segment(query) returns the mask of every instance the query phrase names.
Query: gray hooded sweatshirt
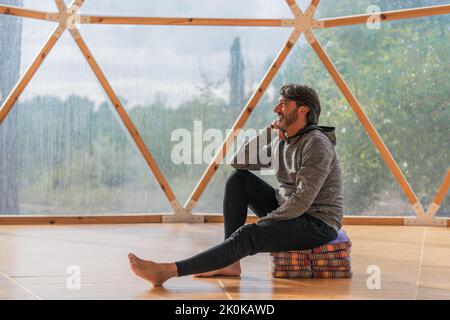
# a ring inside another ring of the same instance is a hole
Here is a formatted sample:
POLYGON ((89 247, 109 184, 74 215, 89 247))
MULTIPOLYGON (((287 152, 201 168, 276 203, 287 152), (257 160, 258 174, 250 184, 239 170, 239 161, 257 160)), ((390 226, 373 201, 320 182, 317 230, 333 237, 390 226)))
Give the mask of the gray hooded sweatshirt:
POLYGON ((263 168, 273 168, 280 186, 276 190, 276 197, 278 201, 279 207, 258 220, 258 222, 265 220, 289 220, 300 216, 306 213, 321 220, 337 231, 341 228, 343 215, 343 203, 341 170, 334 146, 336 142, 335 129, 331 127, 325 127, 313 125, 308 125, 293 136, 285 140, 280 140, 273 130, 267 127, 262 132, 245 143, 233 158, 231 165, 237 170, 259 170, 263 168))

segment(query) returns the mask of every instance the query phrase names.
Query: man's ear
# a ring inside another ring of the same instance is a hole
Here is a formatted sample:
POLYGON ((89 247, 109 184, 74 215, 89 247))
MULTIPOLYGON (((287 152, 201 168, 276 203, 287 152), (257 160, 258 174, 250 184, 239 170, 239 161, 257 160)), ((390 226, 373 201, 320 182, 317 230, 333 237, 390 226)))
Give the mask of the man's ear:
POLYGON ((309 107, 305 105, 301 106, 300 105, 299 110, 300 114, 306 115, 309 111, 309 107))

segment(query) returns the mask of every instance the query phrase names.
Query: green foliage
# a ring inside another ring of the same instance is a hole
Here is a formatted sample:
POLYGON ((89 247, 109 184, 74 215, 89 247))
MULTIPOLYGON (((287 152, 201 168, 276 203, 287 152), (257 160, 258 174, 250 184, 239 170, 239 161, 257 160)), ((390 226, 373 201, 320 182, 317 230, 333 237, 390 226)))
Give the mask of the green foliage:
MULTIPOLYGON (((449 65, 450 35, 447 15, 381 24, 380 29, 370 30, 364 25, 316 31, 316 35, 380 134, 425 207, 429 205, 448 167, 450 160, 449 130, 450 108, 450 73, 446 69, 449 65)), ((295 58, 290 60, 283 73, 276 80, 278 85, 285 82, 300 82, 309 84, 317 90, 321 98, 323 111, 321 124, 336 126, 338 131, 338 151, 343 165, 346 208, 352 213, 361 212, 369 208, 388 192, 387 198, 405 197, 372 144, 359 122, 312 50, 305 45, 294 53, 295 58)), ((343 14, 340 10, 349 8, 351 1, 340 1, 338 6, 326 6, 327 12, 322 12, 322 16, 333 16, 343 14)), ((379 1, 369 4, 378 4, 383 10, 398 9, 398 4, 390 1, 379 1)), ((410 1, 405 7, 428 5, 427 1, 410 1)), ((450 208, 448 202, 442 210, 448 212, 450 208)), ((368 2, 360 7, 369 6, 368 2)))

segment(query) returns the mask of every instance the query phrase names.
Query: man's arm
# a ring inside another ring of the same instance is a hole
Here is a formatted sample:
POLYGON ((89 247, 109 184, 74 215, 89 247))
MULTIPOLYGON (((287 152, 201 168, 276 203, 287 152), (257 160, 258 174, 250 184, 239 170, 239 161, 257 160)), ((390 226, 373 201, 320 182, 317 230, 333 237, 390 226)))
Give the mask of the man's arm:
POLYGON ((271 165, 271 161, 272 143, 275 142, 275 138, 276 136, 270 126, 268 126, 262 130, 261 133, 253 137, 243 144, 243 145, 233 158, 230 165, 236 169, 243 170, 258 170, 262 168, 269 168, 271 165))
POLYGON ((305 213, 310 207, 323 185, 331 170, 332 164, 335 159, 333 148, 326 137, 314 137, 309 141, 307 141, 302 151, 302 165, 296 176, 296 191, 287 199, 285 203, 264 217, 258 219, 258 222, 266 220, 287 220, 295 218, 305 213))

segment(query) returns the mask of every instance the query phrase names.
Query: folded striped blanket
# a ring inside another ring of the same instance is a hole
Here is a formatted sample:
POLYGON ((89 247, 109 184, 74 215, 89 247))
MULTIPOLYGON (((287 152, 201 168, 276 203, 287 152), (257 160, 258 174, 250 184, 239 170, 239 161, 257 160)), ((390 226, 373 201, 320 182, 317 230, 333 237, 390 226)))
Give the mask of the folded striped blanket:
POLYGON ((271 275, 275 278, 312 278, 312 271, 273 271, 271 275))
POLYGON ((347 271, 351 271, 351 266, 326 266, 322 267, 316 266, 312 266, 312 271, 347 271))
POLYGON ((308 259, 296 259, 284 258, 272 257, 271 256, 270 261, 273 265, 290 265, 305 266, 309 266, 311 265, 311 261, 308 259))
POLYGON ((290 259, 276 258, 272 258, 270 262, 272 266, 302 266, 325 267, 348 267, 352 264, 350 259, 336 259, 324 260, 326 259, 320 260, 306 260, 290 259))
POLYGON ((321 271, 323 272, 317 271, 275 271, 271 273, 274 278, 315 278, 320 279, 343 278, 351 278, 354 274, 350 271, 321 271))
POLYGON ((312 271, 312 277, 315 278, 351 278, 353 275, 354 274, 350 271, 321 271, 323 272, 317 271, 312 271))
POLYGON ((319 267, 332 266, 343 266, 347 267, 350 266, 350 261, 352 261, 348 258, 346 258, 344 259, 321 260, 311 260, 312 267, 313 266, 319 267))
MULTIPOLYGON (((271 270, 274 271, 310 271, 312 270, 311 266, 293 265, 276 265, 272 264, 271 266, 271 270)), ((327 271, 329 270, 325 270, 323 271, 327 271)))
POLYGON ((278 258, 282 258, 299 259, 309 259, 309 253, 299 253, 298 251, 292 252, 294 251, 289 251, 287 252, 272 252, 271 251, 270 256, 278 258))
POLYGON ((312 271, 274 271, 271 275, 275 278, 351 278, 354 274, 350 271, 326 271, 322 272, 312 271))
POLYGON ((352 244, 345 231, 340 230, 336 239, 324 245, 307 250, 295 250, 284 252, 270 252, 270 258, 272 275, 276 278, 348 278, 352 277, 351 264, 351 248, 352 244))
POLYGON ((346 250, 340 250, 331 252, 319 253, 311 253, 308 255, 308 259, 313 260, 323 260, 340 259, 350 257, 350 255, 351 251, 350 248, 346 250))
POLYGON ((326 244, 322 246, 315 248, 312 249, 312 252, 315 253, 321 253, 332 252, 336 251, 343 250, 350 248, 352 244, 350 243, 352 242, 340 242, 342 243, 337 243, 331 244, 333 243, 326 244))

